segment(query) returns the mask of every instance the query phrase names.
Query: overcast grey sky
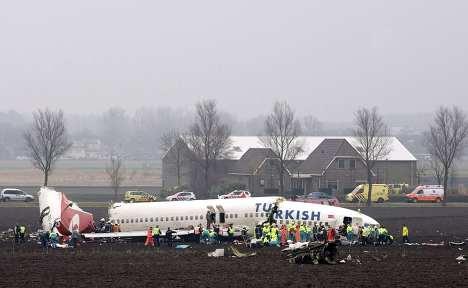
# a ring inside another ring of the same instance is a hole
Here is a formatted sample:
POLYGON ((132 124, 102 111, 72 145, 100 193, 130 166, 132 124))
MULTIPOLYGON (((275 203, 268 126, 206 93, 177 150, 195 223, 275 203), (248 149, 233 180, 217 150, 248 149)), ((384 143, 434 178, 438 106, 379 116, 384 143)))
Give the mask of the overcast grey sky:
POLYGON ((311 113, 324 120, 348 120, 357 107, 377 105, 384 114, 431 111, 441 104, 455 105, 468 109, 468 1, 312 1, 219 1, 82 1, 1 1, 0 9, 0 110, 13 109, 24 112, 46 106, 61 108, 70 113, 103 111, 110 106, 121 106, 130 110, 145 106, 160 106, 189 107, 202 98, 217 98, 221 108, 241 117, 249 117, 269 111, 274 100, 287 99, 300 114, 311 113))

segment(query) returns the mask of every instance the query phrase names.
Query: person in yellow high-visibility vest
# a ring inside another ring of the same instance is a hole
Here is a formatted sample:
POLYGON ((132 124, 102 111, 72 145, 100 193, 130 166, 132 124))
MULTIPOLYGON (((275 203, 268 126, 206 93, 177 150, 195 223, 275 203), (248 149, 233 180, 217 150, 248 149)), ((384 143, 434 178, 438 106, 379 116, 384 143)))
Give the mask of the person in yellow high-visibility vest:
POLYGON ((407 226, 406 225, 405 223, 402 228, 402 237, 403 243, 408 243, 409 230, 407 226))

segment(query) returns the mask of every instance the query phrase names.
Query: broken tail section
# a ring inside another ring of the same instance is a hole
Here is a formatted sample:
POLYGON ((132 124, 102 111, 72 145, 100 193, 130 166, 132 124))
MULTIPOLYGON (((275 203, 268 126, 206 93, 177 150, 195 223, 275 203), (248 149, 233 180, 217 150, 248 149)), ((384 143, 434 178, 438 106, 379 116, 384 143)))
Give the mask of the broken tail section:
POLYGON ((70 235, 73 230, 77 228, 80 233, 88 233, 94 231, 93 214, 84 211, 75 203, 67 199, 64 193, 55 191, 54 189, 46 187, 42 187, 38 193, 40 214, 40 220, 43 230, 51 231, 55 227, 59 233, 63 235, 70 235))

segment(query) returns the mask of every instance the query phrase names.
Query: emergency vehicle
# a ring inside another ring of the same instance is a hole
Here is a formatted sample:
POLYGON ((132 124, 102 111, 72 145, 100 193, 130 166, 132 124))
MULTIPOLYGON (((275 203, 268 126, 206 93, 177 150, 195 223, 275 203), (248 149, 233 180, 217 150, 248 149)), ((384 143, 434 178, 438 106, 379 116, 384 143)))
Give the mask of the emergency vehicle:
MULTIPOLYGON (((346 201, 351 202, 366 202, 368 198, 369 184, 359 184, 353 191, 346 195, 346 201)), ((389 200, 389 188, 387 184, 372 184, 371 202, 381 203, 389 200)))
POLYGON ((408 202, 433 202, 437 203, 442 201, 444 197, 444 189, 442 185, 420 185, 422 186, 418 186, 410 193, 405 195, 405 198, 406 196, 408 202))

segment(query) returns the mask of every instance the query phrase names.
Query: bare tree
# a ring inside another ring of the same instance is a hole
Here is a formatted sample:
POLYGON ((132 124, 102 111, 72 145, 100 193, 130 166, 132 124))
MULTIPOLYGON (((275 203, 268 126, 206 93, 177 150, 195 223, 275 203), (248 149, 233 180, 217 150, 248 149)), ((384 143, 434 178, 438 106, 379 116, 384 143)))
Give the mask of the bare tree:
MULTIPOLYGON (((434 121, 429 130, 426 141, 430 153, 435 157, 442 167, 442 180, 446 197, 448 194, 448 179, 450 170, 455 160, 461 156, 464 142, 468 134, 468 124, 465 113, 456 106, 451 109, 444 107, 440 107, 435 114, 434 121)), ((444 206, 448 198, 444 197, 444 206)))
POLYGON ((436 180, 438 185, 442 185, 443 179, 443 167, 438 159, 434 158, 433 157, 430 161, 430 165, 432 173, 436 180))
POLYGON ((229 138, 231 133, 231 127, 222 122, 216 107, 216 102, 213 100, 204 100, 196 104, 196 117, 195 121, 190 127, 187 139, 189 145, 196 157, 195 161, 203 168, 203 188, 202 197, 207 197, 211 185, 210 180, 210 173, 213 166, 216 165, 215 160, 221 159, 227 157, 227 153, 230 146, 230 142, 229 138))
POLYGON ((125 175, 125 170, 123 166, 123 160, 121 156, 117 155, 111 155, 108 163, 105 170, 108 176, 110 181, 110 185, 114 192, 114 201, 118 201, 118 190, 125 178, 124 173, 125 175))
POLYGON ((302 127, 303 135, 310 136, 318 136, 322 134, 323 132, 323 124, 315 117, 311 115, 308 115, 303 118, 302 123, 302 127))
POLYGON ((302 152, 303 142, 302 144, 298 139, 301 130, 299 121, 295 119, 295 113, 286 101, 282 102, 275 102, 272 113, 265 119, 265 136, 259 137, 264 146, 271 149, 277 156, 279 160, 279 167, 280 193, 284 195, 284 173, 286 170, 286 161, 294 160, 298 154, 302 152))
POLYGON ((367 182, 369 186, 368 193, 367 206, 371 206, 373 168, 376 162, 376 161, 384 159, 390 152, 390 139, 388 136, 388 129, 382 118, 378 113, 377 108, 373 107, 372 109, 362 108, 355 112, 355 123, 356 127, 354 131, 354 135, 358 144, 357 150, 360 156, 366 165, 367 175, 367 182))
POLYGON ((184 156, 184 153, 188 152, 186 143, 184 138, 182 134, 178 130, 172 129, 165 133, 161 137, 161 148, 162 154, 166 155, 166 154, 170 153, 172 155, 169 155, 173 162, 172 164, 175 166, 177 179, 177 186, 181 187, 182 172, 184 164, 186 164, 186 160, 184 156))
POLYGON ((42 171, 44 175, 44 180, 43 185, 48 186, 48 179, 54 167, 55 162, 72 146, 68 139, 63 112, 60 110, 55 112, 48 109, 42 110, 40 109, 33 113, 33 122, 30 128, 24 133, 24 137, 26 144, 26 148, 34 166, 36 168, 42 171))

